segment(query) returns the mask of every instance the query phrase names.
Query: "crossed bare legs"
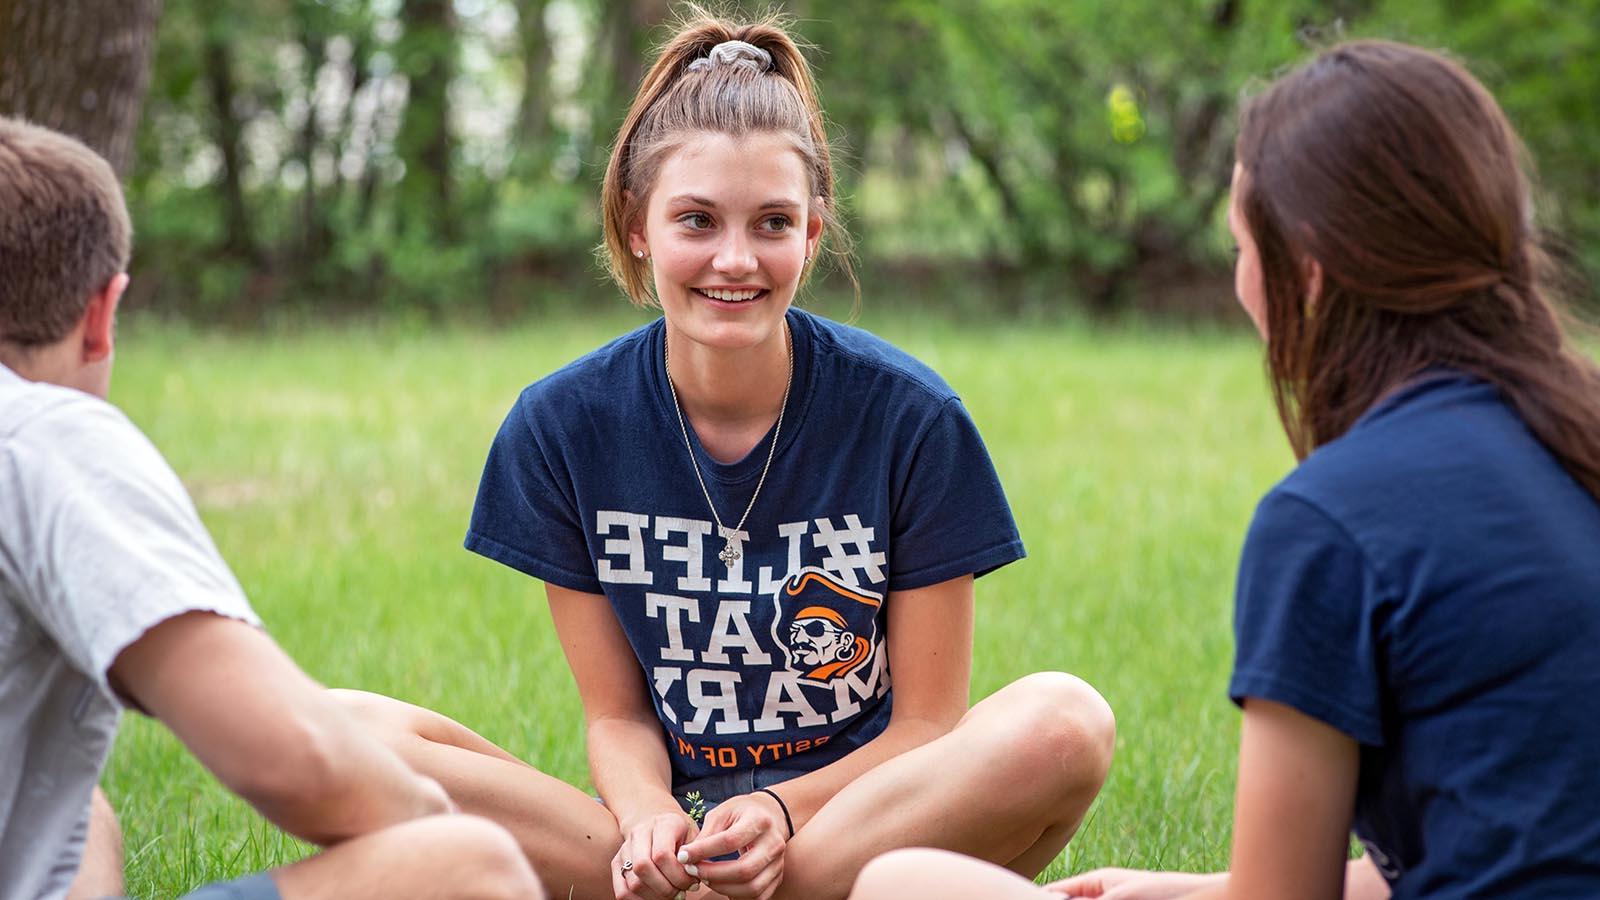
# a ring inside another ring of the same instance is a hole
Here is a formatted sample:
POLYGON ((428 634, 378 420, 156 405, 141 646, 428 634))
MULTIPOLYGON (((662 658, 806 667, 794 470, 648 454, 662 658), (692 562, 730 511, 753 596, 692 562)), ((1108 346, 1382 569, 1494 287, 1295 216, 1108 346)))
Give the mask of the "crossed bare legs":
MULTIPOLYGON (((785 852, 784 878, 776 896, 788 900, 844 898, 861 869, 880 852, 914 846, 952 850, 987 860, 1030 878, 1042 870, 1070 839, 1106 777, 1114 744, 1114 719, 1105 701, 1087 683, 1063 673, 1040 673, 1018 680, 976 704, 949 733, 881 764, 845 787, 792 837, 785 852)), ((460 724, 431 711, 379 695, 355 691, 335 691, 341 701, 416 770, 438 780, 461 808, 507 827, 555 897, 612 899, 610 864, 622 840, 614 817, 587 794, 521 761, 460 724)))

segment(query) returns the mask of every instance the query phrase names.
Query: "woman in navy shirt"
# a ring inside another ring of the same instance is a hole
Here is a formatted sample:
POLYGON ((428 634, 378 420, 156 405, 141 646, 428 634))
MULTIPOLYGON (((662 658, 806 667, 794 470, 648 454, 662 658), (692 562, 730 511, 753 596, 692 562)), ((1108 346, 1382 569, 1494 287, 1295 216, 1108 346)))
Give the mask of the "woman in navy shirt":
MULTIPOLYGON (((1544 281, 1518 139, 1490 94, 1459 65, 1438 54, 1394 43, 1366 41, 1336 46, 1255 98, 1244 113, 1228 222, 1238 244, 1235 290, 1262 336, 1279 413, 1301 465, 1262 499, 1245 541, 1236 596, 1237 656, 1229 694, 1244 708, 1232 869, 1216 876, 1101 870, 1049 886, 1055 895, 1114 898, 1219 897, 1600 897, 1600 479, 1600 372, 1564 338, 1544 281), (1346 864, 1352 830, 1367 851, 1346 864)), ((1039 891, 1001 872, 941 854, 906 853, 880 860, 862 876, 857 896, 1028 897, 1039 891)))

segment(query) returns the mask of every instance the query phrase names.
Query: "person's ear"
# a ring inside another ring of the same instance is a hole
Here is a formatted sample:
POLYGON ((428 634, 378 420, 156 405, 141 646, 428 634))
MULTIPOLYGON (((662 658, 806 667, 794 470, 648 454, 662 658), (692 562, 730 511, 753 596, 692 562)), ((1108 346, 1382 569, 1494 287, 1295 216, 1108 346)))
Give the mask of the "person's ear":
POLYGON ((807 221, 806 231, 807 258, 815 257, 825 224, 822 212, 827 206, 826 198, 820 197, 814 197, 811 211, 807 221))
POLYGON ((118 273, 102 289, 91 296, 84 313, 84 327, 82 341, 82 363, 97 363, 109 357, 114 350, 115 328, 115 316, 123 294, 129 282, 129 276, 125 273, 118 273))
MULTIPOLYGON (((641 209, 629 222, 627 226, 627 237, 630 253, 637 259, 644 260, 649 258, 650 252, 645 238, 642 219, 643 213, 641 209)), ((624 209, 636 209, 635 196, 632 191, 624 191, 624 209)))

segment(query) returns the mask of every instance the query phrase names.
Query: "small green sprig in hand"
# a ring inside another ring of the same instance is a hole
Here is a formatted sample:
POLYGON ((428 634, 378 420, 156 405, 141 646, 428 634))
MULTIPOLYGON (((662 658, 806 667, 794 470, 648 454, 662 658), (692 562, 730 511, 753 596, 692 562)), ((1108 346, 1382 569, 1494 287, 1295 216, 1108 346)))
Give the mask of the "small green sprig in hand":
POLYGON ((697 825, 702 825, 706 810, 704 798, 699 791, 692 791, 685 794, 684 799, 689 806, 688 813, 697 825))

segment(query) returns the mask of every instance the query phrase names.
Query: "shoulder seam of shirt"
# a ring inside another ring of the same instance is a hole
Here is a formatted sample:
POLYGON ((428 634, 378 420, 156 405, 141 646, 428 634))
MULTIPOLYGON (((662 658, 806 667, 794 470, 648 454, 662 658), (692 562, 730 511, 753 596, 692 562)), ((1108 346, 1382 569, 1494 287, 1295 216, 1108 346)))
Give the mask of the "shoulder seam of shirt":
MULTIPOLYGON (((881 361, 867 358, 845 347, 820 328, 813 328, 814 340, 825 340, 834 353, 856 364, 897 377, 917 387, 934 399, 941 401, 960 398, 953 386, 946 386, 943 390, 927 381, 915 373, 904 367, 886 365, 881 361)), ((907 352, 890 343, 890 346, 902 353, 907 352)))
POLYGON ((915 458, 931 434, 937 422, 947 415, 952 405, 961 405, 961 399, 952 393, 942 399, 936 412, 927 418, 911 446, 909 458, 915 458))
POLYGON ((1391 587, 1393 580, 1375 561, 1372 555, 1364 545, 1339 518, 1335 516, 1319 503, 1296 489, 1279 485, 1272 493, 1303 506, 1310 510, 1331 525, 1350 547, 1356 551, 1360 558, 1363 566, 1375 574, 1380 582, 1381 596, 1391 597, 1395 595, 1391 587))
MULTIPOLYGON (((922 422, 918 432, 912 441, 906 459, 915 460, 932 433, 936 424, 947 415, 951 405, 961 403, 960 398, 952 394, 941 401, 936 411, 922 422)), ((895 495, 901 494, 906 481, 910 479, 910 469, 908 468, 904 477, 890 487, 895 495)), ((890 514, 891 518, 899 514, 899 503, 891 504, 890 514)))
MULTIPOLYGON (((519 424, 524 430, 530 443, 537 451, 539 465, 543 466, 547 470, 551 468, 551 454, 547 448, 545 440, 539 429, 534 426, 530 413, 520 398, 513 411, 519 424)), ((563 490, 553 492, 573 514, 574 520, 583 528, 583 514, 576 504, 575 498, 566 494, 566 488, 570 488, 570 480, 563 490)), ((564 426, 561 431, 566 432, 564 426)))

